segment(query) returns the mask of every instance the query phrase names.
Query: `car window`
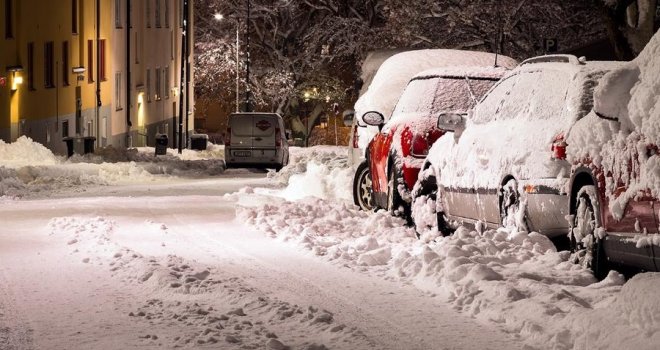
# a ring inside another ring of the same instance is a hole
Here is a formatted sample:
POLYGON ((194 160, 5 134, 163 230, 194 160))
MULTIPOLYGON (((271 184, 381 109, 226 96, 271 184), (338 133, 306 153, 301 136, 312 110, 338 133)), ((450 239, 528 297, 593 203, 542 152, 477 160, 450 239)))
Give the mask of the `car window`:
POLYGON ((594 91, 600 80, 606 72, 602 71, 597 71, 587 75, 582 85, 582 91, 581 91, 579 104, 577 112, 578 113, 577 118, 578 120, 590 113, 593 108, 594 104, 594 91))
POLYGON ((528 118, 535 120, 548 120, 557 118, 561 119, 567 117, 567 97, 569 89, 573 83, 573 79, 572 74, 566 72, 548 70, 535 73, 536 77, 533 82, 535 91, 530 101, 530 108, 528 118))
POLYGON ((495 116, 495 120, 507 120, 520 118, 530 114, 530 103, 534 100, 534 96, 540 93, 544 89, 539 89, 538 85, 540 77, 540 73, 536 71, 524 72, 518 74, 515 85, 505 96, 495 116))
POLYGON ((498 80, 494 79, 475 79, 464 77, 438 77, 427 79, 416 79, 411 81, 404 91, 395 109, 395 114, 404 113, 430 113, 430 115, 435 115, 441 112, 449 111, 456 112, 466 112, 474 107, 474 106, 498 80))
POLYGON ((409 83, 404 90, 397 103, 393 114, 412 113, 423 111, 431 111, 435 96, 435 79, 417 79, 409 82, 409 83))
POLYGON ((499 82, 485 97, 476 107, 472 121, 476 123, 485 123, 494 119, 501 108, 504 101, 511 92, 517 81, 519 75, 515 74, 499 82))

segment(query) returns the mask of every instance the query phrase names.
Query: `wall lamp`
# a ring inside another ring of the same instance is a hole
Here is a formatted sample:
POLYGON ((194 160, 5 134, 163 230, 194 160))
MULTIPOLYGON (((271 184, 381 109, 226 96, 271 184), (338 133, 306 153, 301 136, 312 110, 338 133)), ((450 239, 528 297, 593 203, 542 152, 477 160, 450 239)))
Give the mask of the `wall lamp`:
POLYGON ((20 74, 23 70, 22 66, 7 66, 7 71, 12 73, 12 80, 11 91, 17 91, 19 86, 23 83, 23 78, 20 74))

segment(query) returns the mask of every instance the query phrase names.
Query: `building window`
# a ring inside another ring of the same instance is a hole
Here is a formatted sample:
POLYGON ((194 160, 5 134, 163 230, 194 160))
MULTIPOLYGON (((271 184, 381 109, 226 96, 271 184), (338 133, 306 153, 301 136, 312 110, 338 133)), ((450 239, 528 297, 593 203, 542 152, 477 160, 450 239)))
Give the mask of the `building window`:
POLYGON ((146 9, 145 13, 146 17, 146 26, 147 28, 151 28, 151 0, 147 0, 146 3, 146 9))
POLYGON ((106 41, 105 39, 101 39, 100 41, 99 39, 99 65, 98 69, 99 69, 100 80, 103 81, 107 81, 106 68, 106 41))
POLYGON ((151 92, 152 94, 151 85, 151 70, 149 69, 147 69, 146 74, 146 86, 147 102, 151 102, 151 92))
POLYGON ((28 88, 31 90, 35 90, 34 81, 34 44, 35 43, 32 42, 28 43, 27 52, 27 70, 28 88))
POLYGON ((51 88, 55 87, 54 80, 54 42, 46 42, 44 45, 44 88, 51 88))
POLYGON ((140 62, 140 54, 139 47, 140 49, 139 40, 139 36, 137 32, 135 34, 134 47, 135 45, 135 64, 139 64, 140 62))
POLYGON ((64 86, 68 86, 70 84, 69 79, 70 70, 69 59, 69 45, 68 41, 64 41, 62 44, 62 81, 64 86))
POLYGON ((122 28, 122 24, 121 7, 122 9, 121 2, 123 1, 119 0, 115 0, 115 27, 118 28, 122 28))
POLYGON ((164 14, 165 24, 166 28, 170 28, 170 0, 165 0, 165 16, 164 14))
POLYGON ((13 37, 13 4, 13 0, 5 0, 5 38, 8 39, 12 39, 13 37))
POLYGON ((72 33, 77 35, 78 31, 78 0, 72 0, 72 33))
POLYGON ((122 94, 122 73, 120 72, 116 72, 115 79, 115 100, 116 110, 118 111, 123 109, 122 106, 121 102, 122 94))
POLYGON ((157 28, 161 28, 161 0, 154 0, 155 2, 155 24, 157 28))
POLYGON ((94 59, 93 61, 94 56, 93 53, 94 49, 93 40, 88 40, 87 43, 87 53, 88 55, 87 64, 88 82, 90 83, 94 82, 94 64, 93 66, 94 59))
POLYGON ((155 76, 155 100, 157 101, 161 100, 161 87, 162 89, 161 82, 161 70, 160 68, 156 68, 154 72, 155 76))
POLYGON ((170 81, 170 75, 169 66, 168 66, 163 69, 164 81, 164 93, 165 99, 169 99, 170 81))

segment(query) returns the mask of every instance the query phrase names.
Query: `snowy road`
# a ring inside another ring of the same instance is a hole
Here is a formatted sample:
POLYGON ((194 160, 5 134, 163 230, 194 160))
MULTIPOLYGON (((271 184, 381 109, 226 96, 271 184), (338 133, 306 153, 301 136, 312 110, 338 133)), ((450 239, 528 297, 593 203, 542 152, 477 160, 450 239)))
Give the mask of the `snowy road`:
POLYGON ((247 185, 269 186, 262 174, 242 174, 242 180, 232 179, 230 173, 214 180, 178 180, 174 183, 106 187, 69 198, 10 201, 1 204, 0 251, 0 340, 5 340, 1 349, 56 349, 196 347, 260 349, 264 348, 347 349, 514 349, 522 346, 491 325, 485 325, 454 311, 433 297, 412 287, 330 264, 294 247, 248 228, 235 219, 236 200, 222 195, 247 185))

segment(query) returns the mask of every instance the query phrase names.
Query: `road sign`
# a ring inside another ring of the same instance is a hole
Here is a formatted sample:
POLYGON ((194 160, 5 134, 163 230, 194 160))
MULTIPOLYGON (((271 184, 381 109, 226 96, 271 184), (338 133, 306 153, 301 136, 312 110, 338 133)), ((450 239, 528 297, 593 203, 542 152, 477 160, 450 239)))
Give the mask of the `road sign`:
POLYGON ((558 42, 556 38, 548 38, 544 39, 544 49, 546 53, 553 53, 558 51, 558 42))
POLYGON ((2 87, 6 86, 7 80, 7 78, 5 77, 0 77, 0 86, 2 87))

